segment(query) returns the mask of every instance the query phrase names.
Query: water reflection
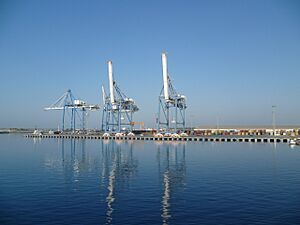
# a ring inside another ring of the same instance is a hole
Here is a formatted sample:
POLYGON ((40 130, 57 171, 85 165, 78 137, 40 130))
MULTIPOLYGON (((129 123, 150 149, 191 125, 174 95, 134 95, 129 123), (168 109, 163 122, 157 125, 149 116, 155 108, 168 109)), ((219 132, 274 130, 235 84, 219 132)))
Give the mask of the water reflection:
POLYGON ((113 213, 115 205, 116 200, 118 196, 118 187, 122 186, 129 182, 130 178, 134 176, 137 171, 138 163, 137 159, 133 156, 133 142, 121 142, 121 143, 113 141, 102 141, 102 164, 101 183, 101 187, 107 185, 108 195, 107 193, 106 201, 107 205, 106 210, 106 224, 111 224, 113 219, 113 213))
MULTIPOLYGON (((60 145, 61 153, 61 163, 66 184, 69 185, 75 184, 81 180, 79 179, 85 179, 84 175, 80 177, 81 174, 90 171, 94 165, 93 165, 93 161, 88 157, 86 151, 86 140, 83 139, 81 140, 72 139, 68 140, 61 139, 58 143, 60 145)), ((75 186, 74 185, 73 190, 77 190, 78 188, 79 187, 75 186)), ((98 161, 94 161, 96 164, 97 162, 98 161)))
MULTIPOLYGON (((44 164, 47 168, 54 170, 61 171, 64 179, 64 183, 68 189, 75 191, 86 188, 85 184, 89 181, 89 174, 92 173, 92 176, 99 178, 101 200, 104 199, 106 211, 105 214, 106 224, 112 223, 114 209, 116 206, 116 202, 121 188, 127 188, 132 177, 137 174, 138 161, 133 155, 134 147, 133 142, 114 141, 104 140, 96 143, 96 148, 90 148, 86 149, 87 142, 90 144, 89 140, 81 139, 59 139, 57 142, 57 149, 59 152, 51 150, 46 152, 44 164)), ((37 141, 33 144, 36 145, 37 141)))
POLYGON ((172 193, 175 191, 176 187, 184 187, 185 185, 186 168, 185 157, 185 147, 186 149, 185 143, 175 143, 171 144, 157 144, 157 159, 160 179, 162 183, 163 187, 161 206, 162 214, 161 213, 162 220, 162 224, 165 225, 169 224, 169 220, 171 217, 171 205, 172 193))
MULTIPOLYGON (((57 141, 59 153, 51 151, 47 152, 46 163, 48 167, 51 163, 51 169, 61 170, 64 178, 64 182, 68 189, 75 191, 85 188, 89 178, 90 173, 97 178, 99 186, 99 196, 104 205, 105 211, 103 215, 105 220, 105 224, 113 224, 114 212, 118 206, 122 208, 123 200, 120 196, 127 189, 132 181, 132 178, 136 177, 138 170, 138 160, 134 153, 135 149, 143 148, 144 142, 141 146, 134 142, 103 140, 96 143, 96 148, 90 148, 86 149, 86 145, 90 146, 89 140, 81 139, 61 139, 57 141)), ((152 163, 157 163, 158 169, 158 176, 162 191, 161 198, 160 212, 162 224, 166 225, 170 223, 170 219, 172 215, 172 199, 174 199, 174 194, 184 191, 186 176, 186 143, 158 143, 155 144, 156 148, 156 160, 152 163)))
POLYGON ((39 144, 40 146, 42 138, 38 137, 31 138, 33 139, 33 147, 34 151, 36 151, 38 147, 39 144))

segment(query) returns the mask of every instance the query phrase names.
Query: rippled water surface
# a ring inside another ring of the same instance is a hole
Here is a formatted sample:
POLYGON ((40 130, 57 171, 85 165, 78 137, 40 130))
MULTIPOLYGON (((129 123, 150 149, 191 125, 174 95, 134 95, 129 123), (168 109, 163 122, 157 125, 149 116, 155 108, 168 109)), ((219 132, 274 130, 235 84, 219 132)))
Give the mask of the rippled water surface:
POLYGON ((286 144, 252 143, 206 143, 198 142, 162 143, 150 141, 118 141, 54 139, 37 139, 25 138, 19 135, 3 135, 0 138, 0 224, 144 224, 282 224, 300 224, 300 147, 291 148, 286 144))

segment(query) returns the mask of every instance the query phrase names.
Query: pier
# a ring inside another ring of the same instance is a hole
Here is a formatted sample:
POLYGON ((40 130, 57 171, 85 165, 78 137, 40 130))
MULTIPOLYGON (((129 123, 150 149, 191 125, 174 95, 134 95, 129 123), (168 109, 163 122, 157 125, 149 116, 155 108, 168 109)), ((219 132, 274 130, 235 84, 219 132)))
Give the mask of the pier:
POLYGON ((124 140, 124 141, 128 140, 141 141, 164 141, 168 142, 172 141, 199 142, 237 142, 260 143, 287 143, 294 137, 263 137, 255 136, 251 137, 247 136, 237 136, 233 137, 229 136, 199 136, 174 137, 166 137, 144 136, 112 136, 104 137, 101 135, 77 134, 38 134, 40 135, 34 134, 28 134, 24 137, 31 138, 53 138, 76 139, 92 139, 115 140, 124 140))

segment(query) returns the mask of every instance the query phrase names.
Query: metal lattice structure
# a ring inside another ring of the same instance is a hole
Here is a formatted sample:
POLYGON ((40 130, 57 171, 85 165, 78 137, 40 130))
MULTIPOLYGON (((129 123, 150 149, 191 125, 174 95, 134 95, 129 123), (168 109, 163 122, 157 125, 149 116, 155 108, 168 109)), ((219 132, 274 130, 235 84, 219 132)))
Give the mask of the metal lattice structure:
POLYGON ((132 98, 128 98, 121 90, 116 83, 113 78, 112 61, 108 61, 108 66, 109 88, 109 96, 106 95, 104 87, 102 86, 103 105, 102 125, 102 129, 106 132, 121 132, 125 130, 128 131, 133 131, 133 114, 139 110, 139 109, 132 98))
POLYGON ((162 59, 163 81, 163 87, 160 93, 159 98, 159 105, 157 121, 157 127, 158 133, 160 130, 164 130, 168 132, 173 131, 177 133, 178 129, 184 130, 186 125, 185 115, 185 111, 187 107, 186 100, 186 96, 178 94, 172 84, 170 77, 168 73, 167 62, 167 57, 166 53, 162 53, 162 59), (173 118, 170 117, 173 116, 173 118))
POLYGON ((70 125, 68 129, 72 131, 75 131, 77 122, 81 123, 81 130, 85 131, 86 127, 86 117, 88 113, 88 111, 94 111, 99 109, 100 107, 97 105, 90 105, 83 101, 75 98, 70 89, 59 98, 51 105, 48 107, 43 108, 47 111, 52 110, 62 110, 62 131, 66 131, 66 125, 67 115, 69 118, 70 125))

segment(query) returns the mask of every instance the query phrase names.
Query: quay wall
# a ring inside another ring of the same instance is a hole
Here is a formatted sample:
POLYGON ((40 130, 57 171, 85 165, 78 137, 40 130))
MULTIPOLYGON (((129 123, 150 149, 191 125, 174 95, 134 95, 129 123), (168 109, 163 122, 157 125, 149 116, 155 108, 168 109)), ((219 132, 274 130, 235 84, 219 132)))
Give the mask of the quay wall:
POLYGON ((176 137, 165 137, 143 136, 127 136, 115 137, 117 136, 104 137, 100 135, 68 134, 44 134, 40 135, 32 134, 28 134, 24 137, 33 138, 54 138, 77 139, 93 139, 116 140, 128 140, 151 141, 183 141, 206 142, 241 142, 264 143, 288 143, 292 137, 266 137, 254 136, 248 137, 238 136, 232 137, 234 136, 219 136, 215 137, 205 136, 198 136, 176 137))

